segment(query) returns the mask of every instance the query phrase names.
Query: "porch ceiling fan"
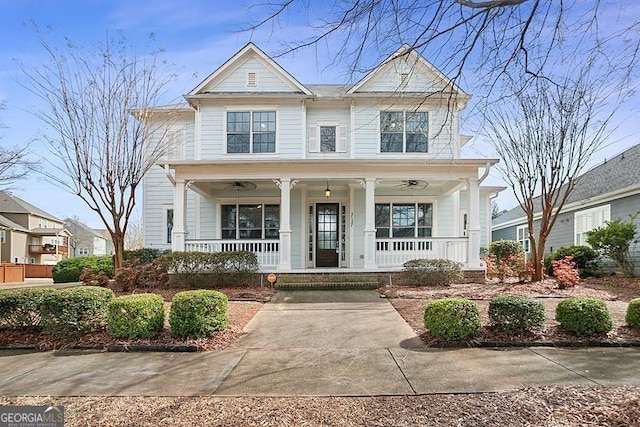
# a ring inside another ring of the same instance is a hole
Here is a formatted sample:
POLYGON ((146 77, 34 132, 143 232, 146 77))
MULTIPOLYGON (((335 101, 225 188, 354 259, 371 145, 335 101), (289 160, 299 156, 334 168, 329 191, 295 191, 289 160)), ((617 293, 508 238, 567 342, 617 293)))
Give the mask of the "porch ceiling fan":
POLYGON ((421 190, 426 189, 429 185, 429 183, 423 180, 402 180, 400 184, 395 187, 402 189, 417 190, 421 190))
POLYGON ((256 184, 252 182, 248 181, 233 181, 230 185, 230 189, 234 190, 235 191, 247 191, 256 189, 256 184))

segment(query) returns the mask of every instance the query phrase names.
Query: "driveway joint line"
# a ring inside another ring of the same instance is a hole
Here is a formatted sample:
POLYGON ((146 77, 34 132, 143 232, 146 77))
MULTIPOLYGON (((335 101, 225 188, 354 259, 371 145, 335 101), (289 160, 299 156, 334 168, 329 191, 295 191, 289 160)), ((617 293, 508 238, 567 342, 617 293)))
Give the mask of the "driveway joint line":
POLYGON ((413 386, 403 370, 395 357, 389 348, 386 348, 387 351, 398 368, 403 377, 407 383, 411 390, 414 395, 417 395, 418 393, 413 386))
POLYGON ((538 352, 533 348, 528 346, 528 350, 541 357, 551 362, 556 365, 561 367, 566 370, 571 372, 597 385, 604 385, 597 381, 561 363, 546 356, 545 355, 538 352))

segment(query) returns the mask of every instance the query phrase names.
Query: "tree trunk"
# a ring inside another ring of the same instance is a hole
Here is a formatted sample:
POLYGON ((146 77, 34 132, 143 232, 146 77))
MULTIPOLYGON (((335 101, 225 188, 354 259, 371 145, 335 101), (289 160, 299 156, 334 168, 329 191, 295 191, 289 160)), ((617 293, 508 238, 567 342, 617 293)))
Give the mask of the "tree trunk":
POLYGON ((118 230, 116 230, 112 235, 113 244, 114 246, 114 272, 123 266, 124 260, 124 233, 118 230))
POLYGON ((531 262, 533 266, 533 270, 531 278, 531 281, 534 282, 540 281, 544 279, 544 262, 543 264, 544 248, 546 243, 546 239, 541 236, 540 235, 536 244, 531 244, 532 250, 532 255, 531 262))

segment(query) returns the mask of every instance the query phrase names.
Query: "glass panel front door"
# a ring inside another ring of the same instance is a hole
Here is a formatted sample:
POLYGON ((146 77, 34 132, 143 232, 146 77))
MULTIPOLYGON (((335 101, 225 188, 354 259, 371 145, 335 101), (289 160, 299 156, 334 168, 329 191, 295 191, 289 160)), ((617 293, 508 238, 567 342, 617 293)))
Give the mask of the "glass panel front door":
POLYGON ((338 240, 339 236, 339 204, 335 203, 320 203, 316 205, 316 267, 338 267, 339 253, 340 252, 338 240))

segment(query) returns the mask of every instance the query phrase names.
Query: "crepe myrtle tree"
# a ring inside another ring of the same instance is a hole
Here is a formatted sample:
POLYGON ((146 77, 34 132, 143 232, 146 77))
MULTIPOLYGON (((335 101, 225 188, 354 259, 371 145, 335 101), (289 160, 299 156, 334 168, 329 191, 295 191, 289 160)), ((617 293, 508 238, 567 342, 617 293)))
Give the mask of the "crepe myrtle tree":
POLYGON ((500 161, 497 168, 515 196, 526 217, 530 247, 530 259, 533 265, 532 281, 542 280, 544 274, 543 260, 546 241, 562 209, 573 190, 579 177, 586 168, 594 153, 604 145, 612 130, 611 122, 618 100, 627 96, 626 87, 620 84, 613 73, 608 75, 587 67, 575 75, 530 81, 523 86, 515 80, 511 82, 511 97, 485 114, 486 136, 492 143, 500 161))
POLYGON ((64 48, 57 48, 44 41, 40 41, 49 61, 37 67, 22 66, 25 78, 23 85, 41 100, 34 110, 34 115, 43 122, 47 130, 42 138, 49 150, 49 155, 42 160, 51 166, 40 170, 48 180, 77 195, 99 216, 111 236, 114 247, 116 268, 122 267, 125 238, 136 202, 136 192, 146 172, 170 149, 166 127, 172 116, 170 109, 165 109, 163 118, 154 117, 155 129, 144 128, 151 114, 149 107, 157 104, 164 89, 174 76, 168 73, 161 74, 159 70, 168 64, 161 61, 162 50, 151 50, 143 54, 137 53, 121 34, 114 38, 107 35, 105 42, 93 48, 84 48, 67 41, 64 48), (147 143, 145 131, 154 135, 154 143, 147 143))
MULTIPOLYGON (((27 175, 30 169, 35 163, 28 159, 29 145, 19 146, 11 146, 5 145, 0 134, 0 190, 4 190, 11 189, 12 185, 27 175)), ((5 108, 4 102, 0 101, 0 111, 5 108)), ((4 124, 0 123, 0 130, 5 127, 4 124)))

